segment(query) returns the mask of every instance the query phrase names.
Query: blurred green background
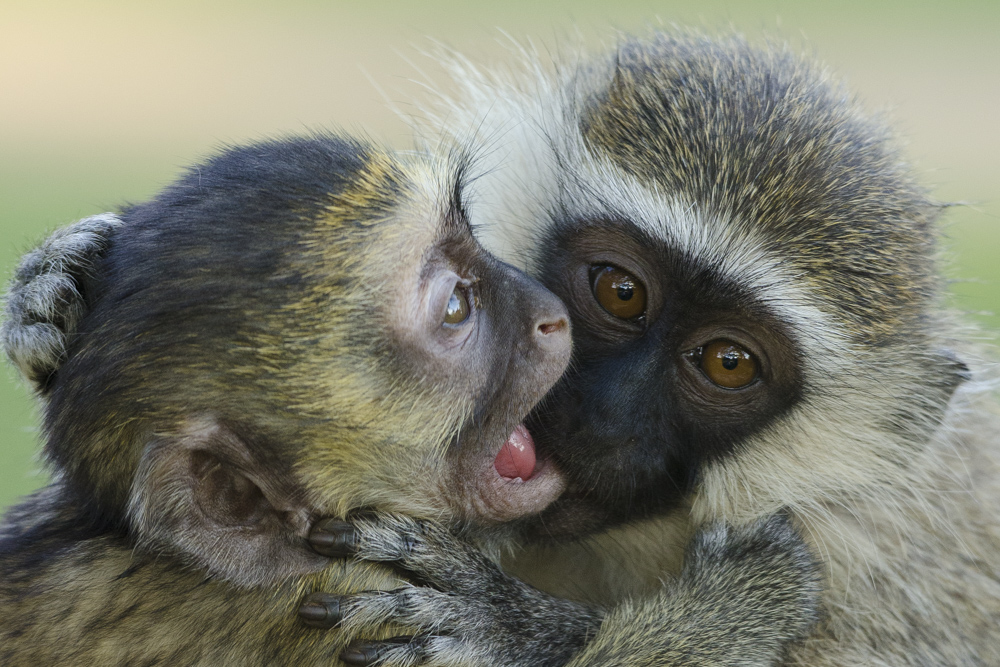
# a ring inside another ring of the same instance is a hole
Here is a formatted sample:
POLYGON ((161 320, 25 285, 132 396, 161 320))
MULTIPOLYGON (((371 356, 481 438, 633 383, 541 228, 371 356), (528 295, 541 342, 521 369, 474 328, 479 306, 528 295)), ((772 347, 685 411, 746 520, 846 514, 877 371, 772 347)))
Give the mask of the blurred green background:
MULTIPOLYGON (((0 275, 7 281, 20 254, 58 225, 152 195, 182 168, 222 143, 324 127, 363 131, 399 147, 410 145, 405 124, 388 109, 385 100, 406 100, 416 91, 417 68, 434 67, 420 52, 436 39, 484 63, 506 58, 503 33, 544 45, 578 34, 594 46, 613 43, 616 29, 632 32, 674 23, 716 30, 735 28, 752 37, 774 36, 815 54, 844 76, 871 108, 887 110, 909 142, 909 156, 939 199, 965 203, 947 212, 946 220, 955 304, 984 326, 984 338, 1000 330, 1000 132, 1000 1, 934 2, 711 0, 696 2, 621 0, 617 2, 517 0, 487 3, 450 1, 341 3, 300 0, 229 2, 59 2, 3 0, 0 4, 0 275)), ((0 375, 0 509, 44 482, 37 457, 38 429, 30 395, 8 367, 0 375)))

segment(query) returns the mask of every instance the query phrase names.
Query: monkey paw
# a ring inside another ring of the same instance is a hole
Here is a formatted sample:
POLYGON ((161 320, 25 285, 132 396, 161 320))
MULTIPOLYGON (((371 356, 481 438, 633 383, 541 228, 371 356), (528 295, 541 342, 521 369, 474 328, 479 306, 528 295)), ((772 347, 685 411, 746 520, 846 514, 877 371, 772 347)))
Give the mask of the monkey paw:
POLYGON ((87 308, 83 286, 95 267, 96 261, 109 245, 111 237, 122 223, 118 215, 107 213, 88 217, 55 232, 43 243, 22 258, 8 292, 3 325, 0 329, 0 340, 7 355, 23 376, 32 382, 37 390, 44 391, 47 380, 61 364, 70 340, 87 308))
POLYGON ((739 617, 733 610, 748 616, 740 624, 745 629, 759 628, 761 636, 769 636, 779 645, 805 637, 819 619, 822 589, 820 582, 818 563, 786 515, 779 513, 768 518, 740 527, 718 523, 699 532, 688 546, 681 582, 699 599, 709 606, 715 604, 720 608, 730 607, 731 617, 739 617), (740 605, 733 605, 732 600, 740 600, 740 605))
POLYGON ((419 629, 418 635, 381 641, 355 640, 340 657, 348 665, 382 665, 386 666, 435 665, 547 666, 565 664, 598 629, 603 615, 598 610, 547 595, 506 574, 476 548, 437 524, 392 514, 374 513, 353 517, 350 522, 328 519, 316 524, 309 539, 316 551, 328 556, 391 563, 419 584, 390 591, 372 591, 351 595, 311 594, 303 603, 299 615, 312 626, 323 628, 338 627, 352 634, 391 622, 419 629))

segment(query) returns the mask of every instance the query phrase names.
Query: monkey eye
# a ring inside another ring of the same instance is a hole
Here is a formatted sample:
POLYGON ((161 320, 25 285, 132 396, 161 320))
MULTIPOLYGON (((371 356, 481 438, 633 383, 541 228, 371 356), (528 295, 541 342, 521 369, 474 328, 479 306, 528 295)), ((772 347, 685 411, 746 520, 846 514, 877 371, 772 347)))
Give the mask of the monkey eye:
POLYGON ((444 319, 444 324, 451 325, 457 325, 466 321, 469 317, 472 311, 472 306, 469 296, 469 287, 458 284, 450 296, 446 307, 444 319))
POLYGON ((632 275, 616 267, 608 265, 594 265, 590 271, 591 286, 594 296, 598 303, 610 314, 620 319, 633 320, 640 318, 646 312, 646 290, 644 285, 632 275))
POLYGON ((692 354, 703 373, 715 384, 726 389, 741 389, 750 385, 758 378, 758 363, 754 356, 740 345, 727 340, 715 340, 695 350, 692 354))

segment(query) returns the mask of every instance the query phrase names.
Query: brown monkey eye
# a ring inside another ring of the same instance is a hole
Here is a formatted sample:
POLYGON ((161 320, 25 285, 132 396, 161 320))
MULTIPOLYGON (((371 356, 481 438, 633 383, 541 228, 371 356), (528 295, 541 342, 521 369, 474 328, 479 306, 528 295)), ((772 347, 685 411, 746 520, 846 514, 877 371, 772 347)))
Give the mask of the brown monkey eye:
POLYGON ((593 294, 600 305, 613 316, 623 319, 630 320, 642 316, 646 310, 646 291, 644 285, 631 275, 614 266, 600 265, 591 268, 591 281, 593 294))
POLYGON ((721 387, 728 389, 738 389, 748 386, 758 377, 758 366, 754 357, 741 346, 726 340, 716 340, 704 346, 701 353, 700 368, 711 381, 721 387))
POLYGON ((447 304, 444 320, 444 324, 455 325, 460 324, 468 319, 471 311, 467 288, 461 285, 457 285, 452 293, 447 304))

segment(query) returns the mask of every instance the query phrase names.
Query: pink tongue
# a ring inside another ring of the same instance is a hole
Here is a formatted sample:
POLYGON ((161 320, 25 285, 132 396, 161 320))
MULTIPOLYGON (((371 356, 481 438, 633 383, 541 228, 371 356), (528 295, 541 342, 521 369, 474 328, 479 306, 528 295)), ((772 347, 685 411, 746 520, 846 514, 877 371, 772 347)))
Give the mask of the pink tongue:
POLYGON ((530 433, 523 425, 518 425, 499 452, 495 460, 494 466, 501 477, 509 479, 519 478, 525 481, 531 477, 535 469, 536 457, 533 439, 530 433))

